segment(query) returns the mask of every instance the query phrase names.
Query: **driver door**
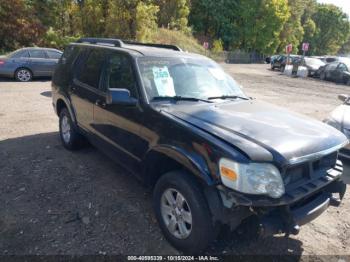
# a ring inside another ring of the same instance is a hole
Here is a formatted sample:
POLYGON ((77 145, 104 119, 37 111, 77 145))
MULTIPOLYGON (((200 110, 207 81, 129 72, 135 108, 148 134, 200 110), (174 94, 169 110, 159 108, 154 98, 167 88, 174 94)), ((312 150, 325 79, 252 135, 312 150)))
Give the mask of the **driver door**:
POLYGON ((134 69, 131 58, 127 54, 120 52, 114 51, 107 56, 107 60, 104 67, 102 75, 102 87, 104 95, 100 95, 93 107, 94 114, 93 125, 94 133, 100 138, 99 140, 104 144, 103 148, 109 151, 108 153, 113 155, 121 164, 134 173, 139 173, 140 163, 145 141, 140 136, 140 130, 142 126, 143 118, 143 112, 140 108, 139 104, 135 106, 119 105, 106 105, 106 94, 110 88, 114 88, 129 89, 131 97, 139 99, 139 95, 138 86, 134 69))

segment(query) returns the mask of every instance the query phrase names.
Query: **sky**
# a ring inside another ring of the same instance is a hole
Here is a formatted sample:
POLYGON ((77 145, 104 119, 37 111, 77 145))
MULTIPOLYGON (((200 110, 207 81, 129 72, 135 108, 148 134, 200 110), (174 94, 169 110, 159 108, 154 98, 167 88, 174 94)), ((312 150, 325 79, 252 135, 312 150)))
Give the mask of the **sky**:
POLYGON ((350 0, 318 0, 319 3, 328 3, 333 4, 342 8, 344 12, 348 14, 349 17, 350 15, 350 0))

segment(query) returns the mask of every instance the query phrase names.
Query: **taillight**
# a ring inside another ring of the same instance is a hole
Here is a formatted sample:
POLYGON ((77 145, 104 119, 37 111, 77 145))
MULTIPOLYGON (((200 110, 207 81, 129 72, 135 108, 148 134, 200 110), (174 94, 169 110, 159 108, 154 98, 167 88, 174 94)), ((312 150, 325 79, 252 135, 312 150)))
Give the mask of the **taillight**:
POLYGON ((5 64, 5 61, 1 60, 0 61, 0 66, 5 64))

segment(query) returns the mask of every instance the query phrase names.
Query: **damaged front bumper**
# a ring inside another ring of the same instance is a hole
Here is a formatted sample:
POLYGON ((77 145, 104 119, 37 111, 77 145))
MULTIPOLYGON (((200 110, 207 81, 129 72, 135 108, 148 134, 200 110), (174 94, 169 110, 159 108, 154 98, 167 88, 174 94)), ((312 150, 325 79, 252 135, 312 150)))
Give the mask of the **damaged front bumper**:
POLYGON ((291 205, 280 206, 266 213, 259 216, 260 223, 259 224, 259 235, 265 237, 280 233, 290 234, 295 235, 299 233, 300 226, 306 224, 319 216, 330 206, 339 206, 346 190, 346 185, 341 181, 335 181, 321 191, 303 200, 291 205))
POLYGON ((278 199, 274 199, 267 197, 242 194, 226 188, 222 186, 218 186, 219 192, 220 205, 223 208, 218 208, 218 204, 213 195, 209 196, 209 205, 214 215, 214 219, 222 223, 230 225, 231 229, 235 229, 247 218, 254 216, 258 219, 258 227, 259 235, 264 237, 280 233, 284 233, 287 235, 299 233, 299 227, 313 220, 324 212, 330 206, 339 206, 344 196, 346 189, 346 184, 342 182, 341 177, 343 170, 341 161, 338 160, 334 168, 329 169, 326 173, 290 187, 282 197, 278 199))

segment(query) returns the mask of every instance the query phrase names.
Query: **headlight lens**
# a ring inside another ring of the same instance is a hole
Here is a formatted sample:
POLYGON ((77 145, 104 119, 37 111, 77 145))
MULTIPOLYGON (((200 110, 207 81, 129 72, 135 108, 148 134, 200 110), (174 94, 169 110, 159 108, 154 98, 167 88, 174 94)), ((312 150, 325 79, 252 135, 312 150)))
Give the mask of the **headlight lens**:
POLYGON ((246 164, 238 163, 224 158, 219 161, 220 172, 221 178, 224 185, 228 187, 243 193, 252 194, 258 194, 267 195, 273 198, 278 198, 282 196, 285 191, 283 181, 279 171, 274 165, 265 163, 254 163, 246 164))

